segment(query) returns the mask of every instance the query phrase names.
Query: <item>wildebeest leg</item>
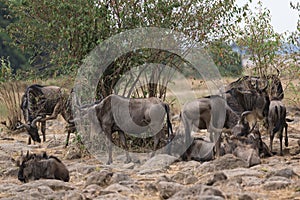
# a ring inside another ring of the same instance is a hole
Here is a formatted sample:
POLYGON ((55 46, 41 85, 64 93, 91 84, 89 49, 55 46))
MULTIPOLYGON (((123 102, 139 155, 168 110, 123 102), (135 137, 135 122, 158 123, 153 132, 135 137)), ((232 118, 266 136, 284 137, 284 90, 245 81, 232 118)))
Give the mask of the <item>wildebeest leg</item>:
POLYGON ((129 154, 127 145, 125 135, 123 131, 118 131, 119 135, 120 138, 124 149, 125 149, 126 153, 126 159, 125 163, 130 163, 131 161, 130 155, 129 154))
POLYGON ((47 141, 46 140, 45 134, 46 130, 46 121, 42 121, 44 122, 41 122, 41 130, 43 137, 43 142, 47 141))
POLYGON ((285 146, 288 147, 288 134, 287 133, 288 125, 286 122, 284 127, 285 129, 285 146))
POLYGON ((110 132, 106 132, 104 131, 106 135, 107 140, 106 143, 107 141, 108 154, 108 158, 107 165, 109 165, 113 162, 112 157, 112 134, 110 130, 108 131, 110 132))
POLYGON ((274 137, 274 133, 275 134, 272 130, 272 128, 269 132, 270 140, 270 150, 272 154, 273 152, 272 145, 274 137))
POLYGON ((154 142, 153 153, 152 151, 151 156, 152 158, 155 154, 155 152, 157 149, 160 139, 158 135, 160 135, 160 133, 159 133, 155 135, 154 138, 154 142))
MULTIPOLYGON (((220 151, 221 145, 221 136, 218 136, 216 141, 215 142, 215 148, 216 154, 216 158, 219 158, 221 155, 220 151)), ((216 133, 219 134, 221 133, 216 133)))
POLYGON ((70 136, 70 133, 72 133, 68 130, 66 141, 65 147, 69 146, 68 145, 69 140, 70 136))
POLYGON ((282 151, 283 148, 282 147, 283 133, 283 129, 281 129, 279 133, 280 147, 280 156, 284 155, 283 154, 283 149, 282 151))
POLYGON ((191 132, 192 122, 189 120, 187 118, 184 113, 185 112, 182 112, 182 116, 181 114, 183 125, 184 125, 185 135, 185 149, 188 149, 189 145, 190 147, 191 141, 191 132))
POLYGON ((29 136, 28 139, 28 145, 32 144, 31 143, 31 136, 29 136))

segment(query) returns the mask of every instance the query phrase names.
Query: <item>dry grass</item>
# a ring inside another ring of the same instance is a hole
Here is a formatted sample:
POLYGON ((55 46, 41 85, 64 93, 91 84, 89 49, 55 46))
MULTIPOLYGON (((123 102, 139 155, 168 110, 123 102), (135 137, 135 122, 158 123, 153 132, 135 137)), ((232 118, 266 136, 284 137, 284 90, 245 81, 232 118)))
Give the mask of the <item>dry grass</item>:
POLYGON ((6 117, 7 121, 5 121, 6 125, 9 130, 15 130, 18 121, 21 121, 22 117, 22 113, 20 108, 21 100, 24 91, 26 87, 26 84, 22 82, 8 82, 4 83, 0 83, 0 95, 1 105, 3 106, 0 106, 2 119, 6 117))

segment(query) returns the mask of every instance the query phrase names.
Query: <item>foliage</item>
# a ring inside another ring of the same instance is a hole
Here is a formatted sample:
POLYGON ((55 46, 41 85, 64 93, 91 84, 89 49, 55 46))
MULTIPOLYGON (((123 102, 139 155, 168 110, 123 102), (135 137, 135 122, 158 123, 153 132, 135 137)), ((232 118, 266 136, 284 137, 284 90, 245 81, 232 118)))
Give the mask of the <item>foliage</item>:
POLYGON ((13 70, 14 71, 16 71, 16 69, 28 67, 26 60, 26 58, 19 49, 13 46, 8 45, 12 42, 8 35, 4 30, 9 24, 14 23, 15 19, 11 14, 9 11, 7 4, 6 6, 7 1, 0 0, 0 47, 1 45, 0 52, 0 57, 2 58, 6 58, 10 63, 13 70))
POLYGON ((241 37, 238 42, 239 45, 245 48, 250 57, 249 58, 254 64, 254 70, 258 75, 262 77, 271 74, 277 73, 278 69, 276 67, 276 59, 275 61, 276 54, 280 47, 281 43, 281 35, 274 32, 273 28, 270 23, 271 21, 270 11, 268 9, 264 8, 261 1, 259 1, 258 5, 255 9, 255 11, 249 11, 249 14, 245 16, 245 24, 244 28, 240 32, 241 37))
POLYGON ((242 64, 241 55, 237 52, 234 51, 232 46, 225 43, 220 42, 216 41, 216 42, 211 44, 210 46, 210 50, 212 57, 212 58, 217 66, 222 76, 238 76, 242 74, 243 68, 242 64))
POLYGON ((0 60, 0 62, 1 66, 0 64, 1 69, 0 74, 0 82, 2 82, 9 81, 13 79, 13 76, 11 64, 8 58, 1 57, 0 60))
MULTIPOLYGON (((81 60, 93 49, 104 40, 122 31, 139 27, 158 27, 167 28, 182 32, 199 42, 205 44, 210 42, 217 38, 227 39, 234 35, 234 29, 241 18, 247 7, 241 8, 237 7, 234 0, 227 0, 223 1, 217 0, 191 0, 187 1, 171 0, 127 1, 119 1, 115 0, 111 1, 77 0, 66 1, 12 0, 9 5, 19 20, 15 23, 10 25, 7 30, 15 43, 22 47, 27 51, 33 52, 30 60, 30 64, 42 71, 53 75, 70 74, 81 64, 81 60)), ((117 71, 118 65, 114 65, 112 71, 117 71)), ((107 73, 107 76, 112 76, 112 74, 107 73)))

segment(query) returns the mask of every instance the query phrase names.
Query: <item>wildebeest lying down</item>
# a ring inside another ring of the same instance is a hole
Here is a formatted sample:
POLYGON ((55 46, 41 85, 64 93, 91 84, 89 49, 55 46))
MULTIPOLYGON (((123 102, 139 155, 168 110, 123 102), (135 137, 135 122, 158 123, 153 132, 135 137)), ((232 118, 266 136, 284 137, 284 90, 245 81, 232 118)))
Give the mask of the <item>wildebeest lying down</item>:
MULTIPOLYGON (((100 103, 97 103, 90 108, 95 110, 97 120, 99 124, 101 129, 104 133, 107 139, 108 144, 108 159, 107 164, 111 164, 113 162, 112 157, 112 135, 114 132, 118 132, 121 141, 126 151, 126 162, 130 162, 131 160, 128 152, 128 148, 126 143, 126 139, 124 133, 131 134, 137 136, 148 131, 152 133, 155 139, 154 143, 154 149, 156 149, 159 142, 161 136, 160 132, 165 130, 163 129, 165 114, 167 117, 168 141, 173 135, 172 126, 169 117, 169 108, 168 104, 164 103, 159 99, 154 97, 148 98, 127 98, 113 94, 103 99, 100 103)), ((85 110, 80 109, 82 113, 85 110)))
MULTIPOLYGON (((70 95, 61 88, 56 86, 43 86, 36 84, 28 86, 22 98, 21 109, 22 109, 25 122, 18 128, 25 127, 27 131, 30 136, 34 141, 41 142, 38 132, 37 122, 41 122, 41 129, 43 136, 43 141, 47 140, 46 139, 45 135, 46 129, 46 121, 49 120, 56 119, 60 113, 68 124, 66 127, 68 133, 66 145, 67 147, 70 134, 76 130, 73 120, 70 95)), ((31 143, 30 137, 28 143, 31 143)))
MULTIPOLYGON (((260 133, 255 130, 255 131, 247 136, 248 137, 243 136, 239 137, 237 136, 233 136, 229 137, 225 136, 221 146, 221 155, 228 154, 232 154, 247 162, 249 167, 260 164, 260 157, 272 156, 266 144, 261 140, 260 133)), ((214 150, 213 152, 214 143, 205 140, 201 138, 194 138, 192 143, 185 153, 181 156, 182 160, 194 160, 202 162, 214 160, 214 150)))
POLYGON ((66 167, 57 157, 53 156, 48 156, 45 152, 41 155, 31 154, 27 153, 27 154, 22 160, 19 166, 18 177, 19 180, 25 183, 31 180, 37 180, 42 178, 47 179, 54 179, 61 180, 67 182, 68 182, 70 178, 68 169, 66 167))

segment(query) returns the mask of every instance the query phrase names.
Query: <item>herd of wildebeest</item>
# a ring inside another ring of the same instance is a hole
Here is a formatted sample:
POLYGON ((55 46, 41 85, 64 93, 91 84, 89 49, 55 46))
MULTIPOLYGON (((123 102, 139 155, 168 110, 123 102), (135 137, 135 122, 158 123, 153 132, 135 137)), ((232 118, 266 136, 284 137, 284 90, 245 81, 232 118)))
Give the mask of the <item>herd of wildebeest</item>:
MULTIPOLYGON (((149 130, 155 132, 154 139, 154 151, 162 140, 169 146, 167 154, 176 152, 172 148, 171 141, 177 139, 177 135, 181 135, 181 145, 185 150, 179 159, 188 160, 208 161, 228 153, 248 159, 250 165, 256 164, 260 157, 270 156, 274 154, 272 145, 275 134, 278 133, 280 144, 279 154, 283 156, 282 137, 285 128, 285 146, 288 146, 287 123, 291 120, 286 117, 286 108, 282 102, 284 95, 280 79, 276 75, 266 77, 244 76, 226 86, 225 92, 221 96, 213 95, 197 99, 186 103, 180 113, 180 123, 183 128, 181 129, 172 127, 169 105, 157 98, 127 98, 112 94, 99 101, 89 105, 80 105, 74 106, 82 113, 80 117, 86 117, 91 110, 96 114, 96 118, 90 122, 99 124, 99 134, 105 134, 107 141, 108 159, 107 164, 112 164, 112 136, 114 132, 118 133, 119 139, 125 150, 128 149, 125 133, 140 134, 149 130), (200 138, 192 137, 194 128, 201 129, 206 129, 209 134, 208 138, 200 138), (270 144, 266 146, 261 137, 260 130, 264 125, 270 138, 270 144), (125 107, 130 111, 127 113, 125 107), (219 113, 223 109, 224 113, 219 113), (258 159, 254 159, 255 155, 258 159)), ((56 119, 60 113, 67 123, 66 129, 68 133, 66 144, 67 147, 70 134, 76 131, 76 121, 81 120, 74 118, 71 93, 66 93, 64 89, 56 86, 43 86, 35 84, 27 87, 22 99, 21 107, 24 117, 25 123, 20 123, 19 128, 25 128, 30 137, 28 143, 31 144, 31 139, 37 142, 41 142, 38 131, 37 123, 40 122, 44 141, 45 141, 46 121, 56 119)), ((38 155, 27 152, 26 156, 22 155, 18 163, 19 169, 18 180, 25 182, 42 178, 49 178, 69 181, 69 172, 65 165, 55 156, 49 156, 45 153, 38 155)), ((126 163, 131 161, 128 151, 126 151, 126 163)))

